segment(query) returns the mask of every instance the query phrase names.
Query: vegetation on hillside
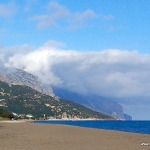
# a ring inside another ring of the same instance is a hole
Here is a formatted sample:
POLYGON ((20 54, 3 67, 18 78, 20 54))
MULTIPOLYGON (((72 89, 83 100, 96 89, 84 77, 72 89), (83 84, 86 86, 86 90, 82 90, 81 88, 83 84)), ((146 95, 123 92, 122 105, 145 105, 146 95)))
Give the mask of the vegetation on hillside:
POLYGON ((45 116, 53 117, 58 118, 62 118, 63 113, 67 114, 67 117, 87 118, 91 118, 106 119, 111 118, 110 116, 97 112, 94 111, 79 104, 70 101, 59 99, 43 94, 40 93, 26 86, 14 85, 9 86, 7 83, 1 82, 0 83, 0 108, 3 109, 22 115, 32 114, 35 118, 39 118, 45 116))

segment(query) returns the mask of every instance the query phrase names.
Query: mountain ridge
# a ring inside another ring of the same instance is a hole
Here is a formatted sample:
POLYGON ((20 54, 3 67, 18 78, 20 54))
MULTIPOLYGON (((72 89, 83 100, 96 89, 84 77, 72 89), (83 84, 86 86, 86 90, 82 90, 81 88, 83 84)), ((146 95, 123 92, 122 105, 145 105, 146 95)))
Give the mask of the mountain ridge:
POLYGON ((23 85, 28 86, 35 90, 36 90, 41 93, 44 94, 49 95, 53 97, 56 95, 53 92, 52 88, 49 86, 44 85, 42 82, 40 82, 39 78, 36 76, 21 69, 14 69, 16 68, 12 69, 10 70, 12 71, 6 70, 0 73, 0 81, 2 81, 8 83, 10 85, 23 85))

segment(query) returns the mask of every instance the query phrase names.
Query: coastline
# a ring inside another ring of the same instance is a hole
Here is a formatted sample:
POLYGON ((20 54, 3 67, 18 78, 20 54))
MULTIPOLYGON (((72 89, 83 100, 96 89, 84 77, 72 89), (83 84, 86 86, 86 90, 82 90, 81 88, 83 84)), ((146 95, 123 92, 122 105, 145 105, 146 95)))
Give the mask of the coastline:
POLYGON ((50 149, 55 150, 92 150, 90 149, 97 150, 127 150, 125 149, 132 150, 141 150, 146 149, 146 150, 150 149, 150 146, 142 146, 141 143, 150 143, 150 135, 141 134, 133 133, 129 133, 117 131, 112 131, 96 129, 76 127, 72 126, 56 125, 36 124, 24 121, 25 122, 23 122, 17 121, 19 122, 14 122, 12 123, 8 122, 4 122, 0 124, 0 149, 5 150, 20 150, 24 149, 33 150, 31 149, 40 150, 46 150, 50 149))
POLYGON ((6 121, 0 121, 0 125, 2 123, 20 123, 31 122, 28 120, 8 120, 6 121))

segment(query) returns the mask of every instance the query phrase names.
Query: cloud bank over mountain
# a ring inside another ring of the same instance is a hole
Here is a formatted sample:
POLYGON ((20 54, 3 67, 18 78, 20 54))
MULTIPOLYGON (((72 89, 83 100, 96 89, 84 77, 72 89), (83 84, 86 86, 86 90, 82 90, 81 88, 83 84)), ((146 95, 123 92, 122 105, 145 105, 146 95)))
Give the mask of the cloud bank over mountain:
POLYGON ((4 48, 4 47, 0 49, 1 52, 0 57, 0 67, 1 73, 4 68, 14 68, 12 67, 23 69, 28 72, 32 73, 36 75, 44 82, 50 85, 61 87, 67 89, 74 91, 78 93, 87 94, 96 94, 101 96, 114 98, 115 100, 124 105, 125 110, 132 115, 134 114, 136 119, 136 111, 138 110, 137 118, 144 115, 144 111, 149 110, 150 102, 149 100, 150 96, 150 56, 149 54, 141 54, 136 51, 132 51, 113 49, 98 51, 88 52, 72 50, 66 50, 58 47, 63 46, 63 43, 54 41, 50 41, 38 48, 33 48, 27 45, 19 46, 21 47, 4 48), (8 52, 12 49, 11 53, 8 52))
POLYGON ((83 94, 89 93, 96 94, 109 97, 120 97, 143 96, 150 96, 150 91, 149 93, 150 86, 150 82, 149 78, 150 74, 150 55, 141 54, 136 51, 132 51, 132 52, 113 49, 96 52, 81 52, 73 50, 63 50, 57 47, 57 44, 51 41, 50 44, 46 44, 39 48, 32 50, 25 50, 23 46, 22 51, 9 55, 5 54, 1 54, 0 57, 1 66, 12 67, 21 68, 29 72, 33 73, 37 75, 45 82, 49 84, 63 87, 78 92, 85 93, 83 94))

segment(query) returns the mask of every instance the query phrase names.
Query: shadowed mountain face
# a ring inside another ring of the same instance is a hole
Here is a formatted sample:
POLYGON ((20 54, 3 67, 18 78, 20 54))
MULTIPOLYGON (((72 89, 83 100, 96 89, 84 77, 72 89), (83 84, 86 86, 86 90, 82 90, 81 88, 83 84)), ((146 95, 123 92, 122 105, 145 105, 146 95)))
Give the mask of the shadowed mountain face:
POLYGON ((131 120, 132 118, 128 115, 126 115, 124 114, 122 105, 119 104, 106 98, 95 95, 87 95, 87 96, 75 93, 76 92, 67 91, 69 90, 53 87, 53 90, 56 95, 63 99, 67 99, 71 101, 79 103, 87 107, 96 111, 103 112, 103 113, 111 115, 117 118, 122 119, 131 120))
POLYGON ((0 73, 0 81, 2 81, 8 83, 10 85, 23 85, 28 86, 35 90, 39 92, 47 95, 54 96, 54 94, 51 87, 49 86, 47 86, 43 84, 39 81, 38 77, 35 76, 27 72, 20 69, 13 69, 9 70, 4 70, 4 71, 0 73))

